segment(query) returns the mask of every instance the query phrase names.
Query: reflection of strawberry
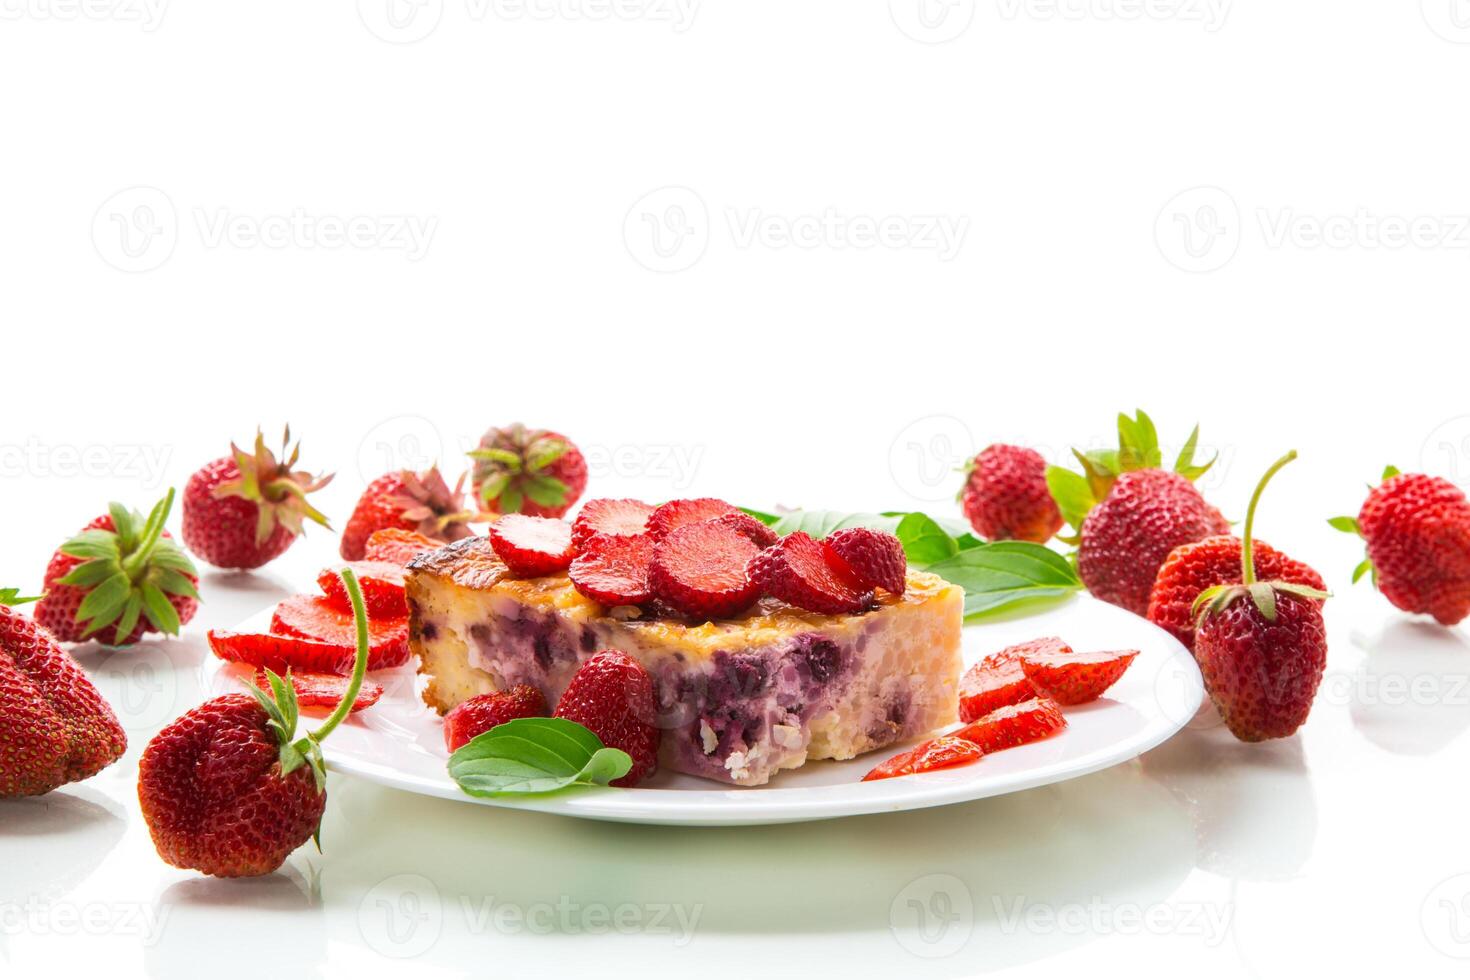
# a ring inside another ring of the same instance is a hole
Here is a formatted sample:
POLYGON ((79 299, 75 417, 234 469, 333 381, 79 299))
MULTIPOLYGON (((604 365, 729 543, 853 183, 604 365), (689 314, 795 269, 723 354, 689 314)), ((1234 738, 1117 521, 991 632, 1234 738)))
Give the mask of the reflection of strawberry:
POLYGON ((938 736, 895 756, 871 770, 863 777, 863 781, 871 781, 955 767, 975 761, 983 755, 982 749, 974 742, 950 736, 938 736))
POLYGON ((1021 540, 1045 544, 1063 525, 1064 521, 1046 482, 1047 465, 1043 457, 1033 449, 997 443, 985 449, 967 466, 967 481, 960 495, 964 515, 978 535, 985 540, 1021 540))
POLYGON ((515 719, 547 716, 548 705, 540 691, 528 685, 517 685, 506 691, 479 695, 460 703, 444 716, 444 737, 447 750, 452 753, 479 735, 515 719))
POLYGON ((1058 705, 1046 697, 1037 697, 1001 707, 953 733, 955 737, 973 742, 986 752, 990 753, 1040 740, 1066 727, 1066 721, 1058 705))
POLYGON ((163 528, 175 497, 172 489, 147 517, 114 503, 108 514, 98 517, 54 554, 45 572, 46 595, 36 608, 36 619, 61 641, 75 642, 90 638, 119 647, 136 643, 147 633, 178 634, 181 627, 192 619, 198 607, 197 573, 193 564, 163 528))
POLYGON ((585 489, 588 477, 586 460, 580 450, 565 436, 549 430, 529 429, 518 423, 504 428, 494 428, 484 434, 477 449, 468 453, 475 461, 473 483, 476 495, 485 507, 502 514, 522 513, 532 516, 559 518, 576 503, 585 489))
POLYGON ((66 783, 88 778, 119 759, 126 749, 126 737, 113 712, 81 668, 39 624, 10 607, 33 600, 17 598, 15 589, 0 590, 0 799, 44 794, 66 783))
POLYGON ((1174 548, 1230 531, 1228 523, 1184 476, 1159 469, 1145 469, 1119 475, 1106 499, 1092 509, 1082 524, 1078 563, 1079 575, 1093 596, 1144 616, 1159 569, 1174 548))
POLYGON ((1280 581, 1259 582, 1253 557, 1253 526, 1255 510, 1267 481, 1297 455, 1292 451, 1266 472, 1252 497, 1245 524, 1241 556, 1243 574, 1241 584, 1220 585, 1204 591, 1195 602, 1200 615, 1195 634, 1195 656, 1211 698, 1229 730, 1244 742, 1290 736, 1305 722, 1325 670, 1327 647, 1321 603, 1328 593, 1303 585, 1280 581))
POLYGON ((412 531, 446 543, 462 539, 473 534, 466 522, 480 516, 465 507, 462 478, 451 490, 435 466, 420 474, 405 470, 388 473, 374 480, 359 499, 342 535, 339 552, 344 559, 355 560, 364 559, 368 540, 374 532, 385 529, 412 531))
POLYGON ((219 568, 254 569, 281 555, 301 533, 307 518, 329 528, 328 519, 308 502, 307 495, 327 485, 333 477, 319 477, 294 469, 299 459, 299 445, 292 449, 287 428, 281 460, 266 447, 258 431, 253 454, 248 454, 231 444, 231 455, 211 462, 192 476, 184 489, 182 537, 188 548, 205 561, 219 568))
POLYGON ((660 733, 654 722, 655 711, 653 681, 642 665, 621 651, 609 649, 594 654, 577 670, 557 705, 555 716, 579 723, 597 735, 606 746, 623 750, 633 759, 632 768, 628 774, 612 782, 614 786, 633 786, 656 772, 660 733))
POLYGON ((1395 605, 1406 612, 1429 614, 1446 627, 1455 625, 1470 615, 1470 502, 1463 491, 1445 479, 1419 474, 1401 474, 1390 466, 1382 483, 1371 491, 1357 518, 1336 518, 1330 523, 1339 529, 1360 534, 1366 539, 1368 556, 1355 572, 1354 581, 1371 571, 1374 584, 1395 605))

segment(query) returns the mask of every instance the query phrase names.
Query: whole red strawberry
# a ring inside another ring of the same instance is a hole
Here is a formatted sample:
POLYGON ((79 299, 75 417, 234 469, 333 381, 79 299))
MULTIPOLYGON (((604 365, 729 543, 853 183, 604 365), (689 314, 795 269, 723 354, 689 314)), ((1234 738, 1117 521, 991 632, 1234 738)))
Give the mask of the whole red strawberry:
POLYGON ((1046 482, 1047 463, 1036 450, 1012 445, 994 444, 982 451, 968 465, 966 483, 960 495, 963 512, 980 538, 987 540, 1020 540, 1042 543, 1049 541, 1063 526, 1064 521, 1046 482))
POLYGON ((1242 583, 1216 586, 1201 593, 1195 603, 1199 616, 1195 633, 1195 656, 1209 694, 1228 730, 1245 742, 1290 736, 1306 721, 1325 669, 1327 645, 1321 606, 1328 593, 1297 583, 1258 580, 1253 555, 1253 526, 1256 507, 1267 482, 1278 470, 1297 457, 1293 451, 1271 466, 1256 489, 1247 516, 1241 550, 1242 583))
POLYGON ((1144 469, 1119 475, 1106 499, 1092 509, 1082 524, 1078 563, 1079 574, 1089 591, 1096 597, 1142 615, 1146 614, 1155 580, 1168 555, 1179 546, 1229 532, 1229 524, 1215 508, 1207 503, 1190 481, 1180 474, 1157 469, 1144 469))
POLYGON ((504 723, 520 718, 545 717, 548 712, 547 703, 540 691, 528 685, 515 685, 510 690, 474 696, 454 707, 444 716, 444 737, 447 750, 452 753, 479 735, 489 731, 504 723))
MULTIPOLYGON (((1160 570, 1151 593, 1146 617, 1172 634, 1191 650, 1194 644, 1195 601, 1202 592, 1214 586, 1238 584, 1242 581, 1241 539, 1230 535, 1220 535, 1176 548, 1169 556, 1160 570)), ((1278 580, 1325 590, 1325 582, 1314 569, 1277 551, 1261 540, 1252 544, 1257 577, 1266 580, 1278 580)))
POLYGON ((628 774, 612 782, 613 786, 632 787, 656 771, 660 732, 656 724, 653 682, 645 667, 622 651, 610 649, 598 652, 582 664, 563 693, 554 716, 579 723, 597 735, 606 746, 623 750, 632 758, 632 768, 628 774))
POLYGON ((231 455, 211 462, 191 476, 183 495, 183 539, 189 550, 213 566, 232 569, 254 569, 283 554, 302 532, 306 518, 330 529, 327 518, 309 503, 307 495, 329 484, 332 476, 318 477, 295 469, 299 458, 299 445, 292 449, 287 428, 280 461, 266 446, 259 431, 252 456, 231 444, 231 455))
POLYGON ((120 758, 126 748, 126 737, 113 712, 75 660, 70 657, 44 628, 10 607, 32 599, 19 599, 13 589, 0 591, 0 799, 44 794, 62 785, 90 777, 120 758))
MULTIPOLYGON (((325 767, 319 744, 348 716, 357 699, 367 668, 367 644, 359 643, 353 675, 337 707, 316 731, 297 739, 298 703, 291 684, 269 672, 270 694, 251 685, 251 693, 218 697, 188 712, 153 737, 140 758, 138 791, 142 812, 159 855, 169 864, 221 877, 259 876, 277 870, 291 852, 317 834, 325 807, 325 767)), ((342 573, 358 622, 367 622, 360 589, 350 569, 342 573)))
POLYGON ((197 570, 164 529, 174 498, 172 488, 147 517, 113 502, 107 514, 96 518, 52 556, 45 573, 45 596, 36 608, 36 619, 60 641, 77 642, 92 638, 116 647, 135 644, 147 633, 174 635, 193 618, 198 607, 197 570))
POLYGON ((502 514, 519 513, 542 517, 561 517, 576 503, 585 489, 588 477, 586 460, 580 450, 566 437, 553 431, 527 428, 519 423, 503 428, 494 428, 483 434, 478 448, 468 454, 476 461, 473 472, 473 484, 476 496, 486 508, 502 514))
POLYGON ((1407 612, 1429 614, 1446 627, 1455 625, 1470 615, 1470 503, 1461 489, 1443 478, 1419 474, 1402 474, 1390 466, 1383 483, 1372 489, 1357 518, 1337 518, 1330 522, 1340 530, 1358 533, 1366 540, 1368 557, 1354 573, 1354 581, 1371 572, 1376 587, 1396 606, 1407 612))
POLYGON ((384 529, 415 531, 428 537, 447 543, 469 537, 473 532, 465 522, 479 518, 478 513, 466 507, 463 490, 463 478, 451 489, 435 466, 420 474, 407 470, 391 472, 374 480, 359 499, 343 531, 340 547, 341 558, 355 561, 365 557, 367 542, 374 532, 384 529))

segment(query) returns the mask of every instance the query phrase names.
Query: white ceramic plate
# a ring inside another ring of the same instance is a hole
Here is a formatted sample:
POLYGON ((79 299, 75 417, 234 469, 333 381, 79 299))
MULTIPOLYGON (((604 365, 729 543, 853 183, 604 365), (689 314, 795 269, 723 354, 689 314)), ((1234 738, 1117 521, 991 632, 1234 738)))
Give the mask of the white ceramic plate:
MULTIPOLYGON (((694 777, 664 772, 637 789, 587 788, 540 797, 474 798, 464 795, 447 775, 441 722, 419 699, 416 679, 409 668, 372 675, 386 689, 382 701, 339 728, 323 746, 329 768, 398 789, 475 804, 518 808, 592 819, 651 824, 728 826, 798 822, 943 805, 1009 793, 1077 777, 1132 759, 1168 738, 1193 718, 1202 701, 1202 681, 1191 656, 1175 639, 1142 618, 1082 595, 1039 614, 970 626, 964 632, 966 665, 1012 643, 1057 634, 1078 650, 1139 649, 1140 654, 1123 678, 1097 703, 1066 709, 1068 728, 1050 739, 993 754, 961 768, 864 783, 860 778, 876 764, 915 742, 899 745, 844 762, 820 761, 781 774, 763 788, 732 788, 694 777)), ((230 667, 210 657, 214 687, 233 688, 230 667)), ((268 629, 269 610, 239 628, 249 631, 268 629)))

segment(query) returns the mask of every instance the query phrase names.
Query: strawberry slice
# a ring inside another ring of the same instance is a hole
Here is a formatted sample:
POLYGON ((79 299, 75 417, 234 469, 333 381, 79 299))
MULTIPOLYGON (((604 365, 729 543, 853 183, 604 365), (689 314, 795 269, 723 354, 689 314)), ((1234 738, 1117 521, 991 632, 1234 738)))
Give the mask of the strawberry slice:
POLYGON ((716 498, 696 498, 670 501, 656 508, 648 518, 647 531, 656 540, 661 540, 680 527, 712 520, 731 513, 739 513, 735 506, 716 498))
POLYGON ((1058 705, 1048 698, 1038 697, 1027 701, 1004 706, 952 733, 953 737, 972 742, 987 754, 1040 740, 1066 727, 1066 722, 1058 705))
MULTIPOLYGON (((357 575, 362 591, 366 610, 370 618, 383 619, 408 616, 408 609, 405 591, 403 567, 389 561, 364 561, 346 563, 357 575)), ((317 578, 318 584, 329 601, 338 609, 351 613, 351 604, 341 578, 340 567, 322 569, 317 578)))
POLYGON ((758 547, 741 531, 710 521, 678 527, 655 545, 648 576, 649 585, 654 595, 685 615, 703 619, 729 618, 745 610, 759 598, 760 589, 747 572, 750 564, 760 553, 758 547))
POLYGON ((563 520, 509 513, 489 527, 489 540, 496 553, 509 568, 513 575, 520 578, 535 578, 566 571, 577 552, 572 543, 571 526, 563 520))
POLYGON ((988 656, 970 668, 961 680, 959 700, 959 715, 962 722, 971 722, 1003 706, 1020 702, 1036 696, 1037 690, 1027 677, 1021 665, 1021 657, 1029 655, 1071 655, 1071 648, 1057 637, 1046 637, 1010 647, 988 656))
MULTIPOLYGON (((271 632, 279 636, 303 638, 354 650, 356 642, 356 626, 352 615, 337 608, 323 596, 297 595, 282 601, 277 607, 271 623, 271 632)), ((409 660, 408 623, 407 618, 369 619, 369 671, 401 666, 409 660)), ((314 669, 303 664, 303 669, 314 669)))
POLYGON ((859 591, 843 581, 828 563, 822 545, 805 532, 797 531, 788 535, 756 556, 751 565, 751 577, 765 593, 799 608, 830 615, 861 612, 872 604, 872 593, 859 591))
POLYGON ((737 512, 724 514, 714 519, 716 523, 735 529, 748 537, 760 548, 767 548, 777 543, 780 537, 774 530, 748 514, 737 512))
POLYGON ((822 542, 826 558, 840 577, 859 590, 882 588, 895 595, 902 595, 906 587, 907 560, 901 542, 895 535, 869 528, 855 527, 832 532, 822 542))
POLYGON ((598 534, 591 537, 580 554, 573 561, 569 569, 570 579, 579 592, 591 599, 609 606, 630 605, 636 606, 648 603, 653 596, 649 586, 649 569, 653 556, 655 544, 648 535, 622 536, 598 534))
POLYGON ((291 670, 347 676, 351 674, 355 657, 355 648, 344 644, 320 642, 299 637, 211 630, 206 634, 212 653, 223 660, 269 669, 281 675, 291 670))
POLYGON ((863 777, 863 781, 871 781, 954 767, 970 763, 982 757, 984 753, 976 743, 952 736, 939 736, 922 743, 915 748, 897 755, 876 767, 863 777))
MULTIPOLYGON (((300 672, 292 670, 286 677, 290 682, 295 693, 299 707, 315 707, 335 709, 340 703, 350 684, 350 678, 331 674, 300 672)), ((383 689, 380 684, 364 680, 349 712, 354 714, 372 706, 382 697, 383 689)), ((270 691, 268 680, 263 669, 256 673, 255 685, 263 691, 270 691)))
POLYGON ((428 537, 418 532, 395 528, 385 528, 372 533, 366 541, 364 559, 370 561, 383 561, 405 566, 414 557, 443 548, 446 543, 428 537))
POLYGON ((593 535, 600 534, 618 537, 642 535, 646 529, 648 520, 655 510, 651 505, 635 499, 594 499, 585 503, 572 525, 572 539, 578 550, 585 548, 588 541, 593 535))
POLYGON ((1020 665, 1027 678, 1038 691, 1061 705, 1076 705, 1096 700, 1123 675, 1138 654, 1137 649, 1080 654, 1032 652, 1021 655, 1020 665))

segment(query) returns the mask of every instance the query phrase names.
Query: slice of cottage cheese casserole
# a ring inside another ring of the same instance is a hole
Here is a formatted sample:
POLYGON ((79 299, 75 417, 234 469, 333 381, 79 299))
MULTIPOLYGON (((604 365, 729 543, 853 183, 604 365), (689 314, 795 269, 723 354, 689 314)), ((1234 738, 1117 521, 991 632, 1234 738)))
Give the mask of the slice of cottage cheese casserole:
POLYGON ((484 539, 467 539, 413 560, 407 574, 411 644, 427 682, 424 700, 442 713, 474 695, 530 683, 554 705, 582 661, 602 648, 618 648, 640 661, 654 678, 662 737, 660 764, 670 769, 744 786, 764 785, 778 770, 797 768, 812 759, 843 759, 919 736, 955 721, 961 658, 963 591, 934 575, 910 570, 902 597, 883 593, 870 612, 821 616, 767 597, 739 619, 694 623, 628 607, 608 608, 581 595, 564 574, 515 580, 484 539))

